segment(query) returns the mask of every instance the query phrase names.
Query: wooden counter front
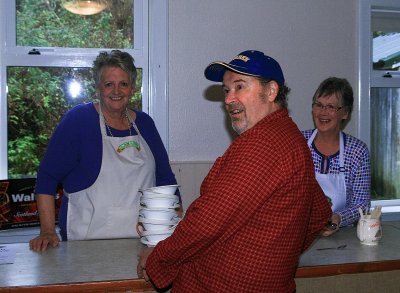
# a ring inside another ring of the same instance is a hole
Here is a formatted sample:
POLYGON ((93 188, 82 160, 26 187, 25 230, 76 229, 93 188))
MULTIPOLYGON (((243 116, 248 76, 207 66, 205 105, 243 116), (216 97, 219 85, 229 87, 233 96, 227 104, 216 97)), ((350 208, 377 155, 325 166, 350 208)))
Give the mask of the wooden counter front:
POLYGON ((75 292, 84 293, 101 293, 105 292, 110 293, 135 292, 156 292, 154 288, 151 284, 147 282, 142 279, 138 279, 134 280, 115 280, 111 281, 89 282, 80 283, 62 284, 54 284, 35 286, 20 286, 14 287, 0 288, 0 293, 10 292, 8 293, 16 292, 20 293, 24 292, 37 293, 77 293, 75 292))

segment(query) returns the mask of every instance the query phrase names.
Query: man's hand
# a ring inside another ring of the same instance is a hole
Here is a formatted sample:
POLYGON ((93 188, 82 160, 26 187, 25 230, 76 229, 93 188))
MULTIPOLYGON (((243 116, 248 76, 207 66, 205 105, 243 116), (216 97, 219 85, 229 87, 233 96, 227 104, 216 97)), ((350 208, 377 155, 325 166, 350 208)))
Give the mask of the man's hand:
POLYGON ((58 236, 55 231, 54 232, 44 233, 40 233, 40 235, 33 239, 29 242, 30 249, 36 252, 41 252, 45 251, 48 247, 49 246, 53 247, 53 248, 58 246, 60 241, 59 237, 58 236))
POLYGON ((322 236, 329 236, 333 234, 339 230, 340 222, 341 222, 341 218, 339 214, 333 214, 330 221, 329 221, 325 227, 321 232, 322 236))
POLYGON ((148 256, 150 255, 154 248, 144 247, 146 248, 143 248, 139 255, 138 263, 137 267, 137 271, 138 277, 143 278, 147 281, 150 281, 150 277, 148 275, 146 271, 146 264, 148 256))

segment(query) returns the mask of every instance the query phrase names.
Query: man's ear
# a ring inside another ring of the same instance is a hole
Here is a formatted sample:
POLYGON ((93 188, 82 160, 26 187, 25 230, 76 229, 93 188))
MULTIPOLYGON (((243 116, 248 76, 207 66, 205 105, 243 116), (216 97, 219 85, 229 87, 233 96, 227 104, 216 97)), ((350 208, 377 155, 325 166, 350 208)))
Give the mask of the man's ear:
POLYGON ((273 80, 268 83, 269 87, 268 92, 268 101, 273 102, 274 102, 276 97, 277 97, 279 90, 279 85, 273 80))

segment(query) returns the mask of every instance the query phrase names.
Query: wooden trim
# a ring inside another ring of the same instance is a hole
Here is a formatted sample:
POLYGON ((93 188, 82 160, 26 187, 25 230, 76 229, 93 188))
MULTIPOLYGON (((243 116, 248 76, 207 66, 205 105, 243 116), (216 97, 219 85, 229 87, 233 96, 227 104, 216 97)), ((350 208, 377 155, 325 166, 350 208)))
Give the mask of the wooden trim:
POLYGON ((371 272, 379 272, 396 270, 400 270, 400 260, 386 260, 388 261, 367 262, 361 263, 357 263, 335 264, 322 266, 302 267, 298 268, 296 274, 296 278, 303 278, 320 277, 337 275, 344 274, 366 273, 371 272))
MULTIPOLYGON (((0 293, 26 292, 39 293, 43 292, 50 293, 72 292, 93 293, 107 292, 108 293, 137 292, 156 292, 152 284, 142 279, 134 279, 130 280, 103 281, 95 282, 76 283, 62 284, 58 284, 34 286, 27 286, 0 288, 0 293)), ((343 274, 350 274, 376 272, 380 272, 396 270, 400 270, 400 260, 394 260, 390 261, 385 261, 358 263, 353 263, 321 266, 303 267, 298 268, 296 274, 296 278, 306 278, 331 276, 343 274)))
POLYGON ((109 281, 91 282, 79 283, 59 284, 46 285, 34 286, 28 286, 14 287, 0 288, 0 293, 10 292, 8 293, 17 292, 25 292, 40 293, 44 292, 49 293, 79 292, 88 293, 96 293, 105 292, 109 293, 136 292, 156 292, 154 288, 151 283, 147 282, 143 279, 134 279, 130 280, 123 280, 109 281))

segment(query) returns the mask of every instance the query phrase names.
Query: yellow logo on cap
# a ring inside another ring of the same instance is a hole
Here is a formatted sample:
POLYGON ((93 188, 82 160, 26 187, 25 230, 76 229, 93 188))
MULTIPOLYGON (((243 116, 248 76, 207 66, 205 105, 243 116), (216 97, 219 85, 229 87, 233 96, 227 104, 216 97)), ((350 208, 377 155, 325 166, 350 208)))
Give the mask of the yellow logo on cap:
POLYGON ((233 60, 234 60, 238 59, 243 61, 246 62, 250 60, 250 58, 246 56, 242 55, 240 55, 236 56, 233 60))

